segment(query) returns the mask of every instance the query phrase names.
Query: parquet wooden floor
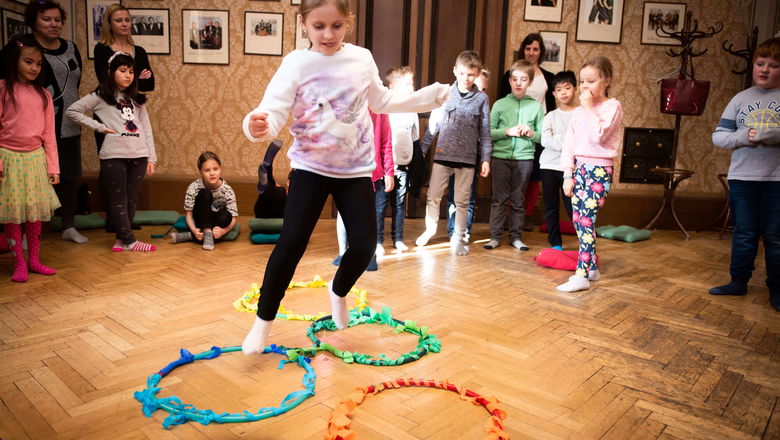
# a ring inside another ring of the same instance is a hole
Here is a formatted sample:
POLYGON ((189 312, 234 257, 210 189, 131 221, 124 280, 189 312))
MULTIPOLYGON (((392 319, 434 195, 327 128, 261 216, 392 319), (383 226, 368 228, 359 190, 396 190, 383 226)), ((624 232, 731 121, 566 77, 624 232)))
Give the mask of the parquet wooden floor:
MULTIPOLYGON (((377 272, 367 272, 359 282, 373 308, 391 307, 394 316, 425 325, 442 340, 442 352, 401 367, 374 367, 346 364, 326 353, 317 355, 311 363, 317 374, 316 395, 285 415, 260 422, 203 426, 193 422, 166 430, 160 425, 167 412, 145 417, 132 393, 143 388, 147 377, 178 357, 179 347, 198 353, 211 347, 239 345, 253 317, 233 310, 231 303, 259 278, 271 247, 250 245, 245 232, 236 242, 218 244, 216 251, 205 252, 190 244, 171 245, 158 239, 159 249, 151 254, 110 253, 111 237, 101 231, 88 231, 89 244, 75 245, 50 234, 44 237, 43 260, 60 270, 53 278, 33 275, 27 284, 11 284, 8 253, 0 256, 0 439, 318 439, 323 437, 332 408, 357 387, 402 377, 445 379, 501 401, 508 414, 505 426, 513 439, 780 439, 780 315, 768 305, 762 250, 748 296, 725 298, 708 296, 707 288, 728 281, 729 240, 718 241, 716 233, 701 233, 684 242, 676 231, 658 231, 650 241, 631 244, 600 239, 602 278, 590 291, 567 294, 554 290, 570 274, 536 266, 530 259, 547 241, 538 231, 523 236, 533 250, 522 253, 506 245, 488 252, 477 242, 465 258, 448 254, 441 238, 426 250, 385 258, 377 272)), ((233 352, 212 360, 181 367, 163 380, 161 396, 176 395, 199 408, 233 412, 277 405, 287 393, 301 388, 302 370, 292 365, 278 371, 279 356, 248 357, 233 352)), ((356 410, 353 427, 359 439, 479 439, 488 413, 459 400, 456 394, 433 389, 400 389, 373 396, 356 410)), ((378 326, 361 326, 322 336, 340 348, 394 357, 415 347, 415 337, 378 326)), ((334 220, 321 220, 294 280, 309 280, 316 274, 331 279, 336 246, 334 220)), ((283 303, 297 312, 328 311, 325 289, 295 289, 283 303)), ((269 343, 309 347, 305 322, 276 320, 269 343)), ((407 221, 408 243, 421 231, 421 220, 407 221)), ((474 237, 487 237, 487 225, 475 225, 474 237)), ((160 227, 144 227, 141 237, 164 230, 160 227)), ((575 237, 565 238, 568 249, 574 247, 575 237)))

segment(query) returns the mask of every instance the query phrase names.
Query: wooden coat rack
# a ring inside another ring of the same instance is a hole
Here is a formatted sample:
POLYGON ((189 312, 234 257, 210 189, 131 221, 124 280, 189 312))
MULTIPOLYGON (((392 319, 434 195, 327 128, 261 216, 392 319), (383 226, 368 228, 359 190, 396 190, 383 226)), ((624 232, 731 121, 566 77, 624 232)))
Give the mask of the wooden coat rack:
POLYGON ((743 90, 752 86, 752 77, 750 74, 752 70, 753 56, 757 47, 758 39, 758 25, 752 29, 751 35, 747 37, 746 48, 739 50, 733 50, 733 44, 728 44, 728 40, 724 41, 722 46, 725 51, 746 61, 746 68, 739 70, 732 69, 732 73, 739 75, 748 74, 744 76, 743 90))
MULTIPOLYGON (((693 43, 697 40, 711 37, 723 30, 723 23, 718 23, 714 26, 710 26, 706 31, 700 31, 698 21, 692 18, 692 12, 688 11, 685 16, 682 31, 670 32, 661 27, 656 29, 656 34, 661 37, 671 38, 680 42, 681 47, 678 51, 670 47, 666 53, 672 57, 680 57, 681 63, 677 79, 695 79, 693 63, 693 58, 706 54, 707 49, 698 51, 693 48, 693 43)), ((651 229, 664 211, 669 209, 676 223, 686 240, 690 237, 676 213, 674 203, 676 189, 682 181, 693 176, 693 171, 676 168, 676 158, 679 141, 681 122, 681 115, 676 113, 673 142, 671 154, 671 168, 656 168, 651 170, 663 178, 664 193, 661 205, 658 211, 651 221, 644 228, 651 229)))

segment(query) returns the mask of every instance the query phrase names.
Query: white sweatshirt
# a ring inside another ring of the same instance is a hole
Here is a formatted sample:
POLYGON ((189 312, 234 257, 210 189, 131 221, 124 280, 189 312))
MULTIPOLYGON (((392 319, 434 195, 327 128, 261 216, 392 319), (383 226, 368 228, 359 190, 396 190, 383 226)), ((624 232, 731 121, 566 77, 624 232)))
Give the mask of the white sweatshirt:
POLYGON ((259 106, 244 117, 243 126, 245 135, 254 142, 276 137, 292 113, 293 120, 290 129, 295 139, 288 152, 292 168, 306 170, 330 177, 347 178, 371 176, 375 167, 372 124, 368 111, 369 107, 376 113, 409 112, 425 112, 440 106, 447 98, 449 86, 436 83, 410 94, 403 93, 397 94, 385 87, 379 77, 377 67, 369 50, 349 44, 345 44, 338 52, 329 56, 308 49, 296 50, 286 56, 269 84, 259 106), (268 135, 261 139, 253 137, 249 130, 250 115, 267 112, 268 135))

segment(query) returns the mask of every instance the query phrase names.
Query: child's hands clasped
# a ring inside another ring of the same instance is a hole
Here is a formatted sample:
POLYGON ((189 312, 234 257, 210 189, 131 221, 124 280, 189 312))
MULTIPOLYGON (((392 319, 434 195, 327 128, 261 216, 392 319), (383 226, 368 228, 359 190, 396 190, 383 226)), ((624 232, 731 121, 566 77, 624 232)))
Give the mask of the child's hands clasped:
POLYGON ((510 137, 533 137, 534 133, 532 129, 528 125, 519 124, 519 125, 507 128, 505 131, 506 135, 510 137))
POLYGON ((249 130, 251 135, 256 138, 263 138, 268 134, 268 130, 267 113, 255 113, 250 116, 249 125, 249 130))
POLYGON ((203 239, 204 234, 201 229, 197 228, 194 229, 194 234, 195 238, 199 241, 202 241, 203 239))
POLYGON ((215 227, 212 229, 212 233, 215 239, 218 239, 222 237, 226 232, 226 230, 220 227, 215 227))

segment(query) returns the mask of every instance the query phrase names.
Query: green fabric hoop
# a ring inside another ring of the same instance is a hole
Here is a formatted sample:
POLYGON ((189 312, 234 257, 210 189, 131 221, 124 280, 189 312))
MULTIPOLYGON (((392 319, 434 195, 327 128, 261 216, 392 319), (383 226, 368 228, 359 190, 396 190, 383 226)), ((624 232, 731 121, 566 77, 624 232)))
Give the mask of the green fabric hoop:
POLYGON ((435 335, 428 333, 428 327, 418 327, 414 321, 404 321, 393 318, 390 313, 390 308, 384 307, 381 312, 368 308, 361 310, 350 310, 350 316, 349 327, 364 324, 383 324, 393 327, 396 333, 407 332, 418 336, 418 343, 415 349, 394 359, 382 354, 377 358, 367 354, 342 350, 321 341, 317 338, 316 333, 323 330, 330 331, 338 330, 330 315, 313 322, 307 330, 307 334, 314 344, 312 348, 288 350, 288 356, 292 362, 297 358, 296 351, 298 355, 311 356, 318 351, 327 351, 340 358, 346 363, 354 363, 377 366, 394 366, 406 364, 417 360, 431 352, 438 353, 441 349, 441 342, 435 335))

